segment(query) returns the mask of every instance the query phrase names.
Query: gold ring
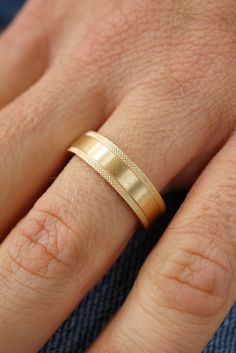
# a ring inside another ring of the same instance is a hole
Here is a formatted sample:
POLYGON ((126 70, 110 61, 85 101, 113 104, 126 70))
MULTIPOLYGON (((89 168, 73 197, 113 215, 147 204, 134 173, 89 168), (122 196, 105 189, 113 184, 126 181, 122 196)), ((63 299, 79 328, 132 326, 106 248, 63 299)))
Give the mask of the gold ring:
POLYGON ((166 207, 163 199, 160 194, 152 183, 136 164, 128 158, 128 156, 117 146, 107 138, 100 134, 94 131, 88 131, 77 139, 68 150, 78 156, 97 171, 120 195, 135 213, 146 229, 160 214, 165 212, 166 207))

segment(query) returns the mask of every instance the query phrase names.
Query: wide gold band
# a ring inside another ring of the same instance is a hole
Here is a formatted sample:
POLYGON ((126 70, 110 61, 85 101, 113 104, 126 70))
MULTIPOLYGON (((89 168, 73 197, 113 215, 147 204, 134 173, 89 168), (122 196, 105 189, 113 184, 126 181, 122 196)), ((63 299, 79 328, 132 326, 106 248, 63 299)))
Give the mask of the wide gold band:
POLYGON ((78 138, 69 149, 69 151, 74 153, 95 169, 98 173, 102 175, 106 180, 121 196, 127 203, 135 213, 146 229, 150 224, 157 216, 165 211, 165 204, 160 194, 152 183, 135 163, 131 161, 125 153, 111 141, 102 135, 93 131, 89 131, 78 138))

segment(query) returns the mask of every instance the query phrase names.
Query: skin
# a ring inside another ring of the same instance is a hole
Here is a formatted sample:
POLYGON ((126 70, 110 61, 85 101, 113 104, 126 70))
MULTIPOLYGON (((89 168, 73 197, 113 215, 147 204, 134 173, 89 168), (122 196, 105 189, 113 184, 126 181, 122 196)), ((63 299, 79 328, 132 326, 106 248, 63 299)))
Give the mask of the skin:
POLYGON ((236 216, 236 134, 236 42, 236 1, 168 0, 72 0, 50 1, 30 0, 13 23, 0 37, 0 191, 0 231, 2 243, 0 249, 0 353, 34 353, 39 349, 85 295, 104 274, 119 255, 139 224, 136 217, 115 191, 90 167, 78 158, 69 156, 65 151, 76 137, 89 129, 98 130, 123 149, 142 169, 160 191, 191 187, 187 198, 166 231, 145 262, 125 303, 87 352, 106 353, 200 353, 228 312, 235 300, 236 286, 236 216))

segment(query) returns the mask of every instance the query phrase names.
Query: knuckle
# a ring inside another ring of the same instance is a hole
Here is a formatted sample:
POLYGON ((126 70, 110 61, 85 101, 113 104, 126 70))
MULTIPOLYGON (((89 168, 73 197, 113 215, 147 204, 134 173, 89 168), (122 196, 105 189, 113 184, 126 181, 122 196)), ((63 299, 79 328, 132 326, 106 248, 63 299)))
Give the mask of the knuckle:
MULTIPOLYGON (((176 30, 172 30, 165 42, 171 42, 166 51, 163 51, 162 63, 164 68, 167 67, 166 74, 171 78, 170 83, 173 87, 170 91, 176 94, 180 94, 194 90, 196 84, 208 83, 207 88, 216 87, 212 84, 210 87, 209 83, 215 83, 222 88, 227 88, 230 76, 235 71, 234 66, 236 52, 235 41, 236 27, 234 19, 236 9, 226 12, 222 11, 212 4, 200 5, 198 1, 198 5, 187 6, 186 9, 177 8, 172 10, 172 16, 177 16, 179 22, 184 24, 176 30), (210 10, 211 6, 213 11, 205 12, 205 9, 210 10)), ((213 94, 213 91, 208 92, 213 94)), ((175 22, 172 23, 176 26, 175 22)))
POLYGON ((69 225, 67 212, 64 207, 54 207, 41 209, 36 206, 25 219, 19 224, 7 250, 11 259, 16 266, 30 273, 35 276, 56 279, 73 273, 75 267, 81 259, 83 253, 80 242, 78 240, 78 236, 69 225))
POLYGON ((107 69, 110 64, 113 69, 115 65, 120 62, 121 56, 125 61, 130 59, 128 53, 133 53, 139 42, 139 37, 149 28, 153 18, 153 13, 146 4, 152 1, 143 2, 124 1, 112 2, 108 9, 104 10, 90 28, 85 33, 86 39, 83 45, 79 45, 79 52, 78 50, 78 46, 72 46, 73 56, 75 59, 75 66, 78 67, 78 59, 83 69, 87 67, 91 69, 91 64, 100 69, 107 69))
POLYGON ((205 237, 199 237, 199 234, 196 235, 192 234, 191 238, 185 241, 182 247, 179 246, 171 252, 162 261, 159 268, 155 265, 148 270, 147 276, 151 285, 154 289, 151 293, 154 301, 159 300, 163 305, 173 309, 199 317, 211 317, 217 315, 227 303, 232 283, 232 279, 233 273, 228 253, 217 238, 205 237), (156 295, 157 288, 159 295, 156 295))
POLYGON ((133 2, 131 1, 127 2, 125 1, 117 2, 114 6, 112 11, 110 11, 98 21, 97 25, 94 27, 93 32, 96 36, 98 45, 104 46, 104 44, 108 44, 111 48, 116 42, 118 46, 126 41, 130 41, 132 36, 138 37, 138 35, 143 33, 148 28, 153 17, 153 12, 149 8, 150 0, 146 2, 140 1, 133 2))

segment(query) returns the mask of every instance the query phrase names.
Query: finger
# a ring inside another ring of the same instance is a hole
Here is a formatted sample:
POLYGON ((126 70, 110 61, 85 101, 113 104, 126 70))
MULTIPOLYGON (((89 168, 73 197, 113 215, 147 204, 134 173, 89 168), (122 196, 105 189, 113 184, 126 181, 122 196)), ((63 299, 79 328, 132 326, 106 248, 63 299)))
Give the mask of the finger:
POLYGON ((23 216, 35 200, 52 181, 67 159, 66 150, 71 142, 80 134, 86 130, 98 128, 106 117, 104 113, 105 101, 99 91, 95 88, 93 79, 86 80, 81 78, 83 84, 78 86, 75 82, 70 81, 57 69, 50 69, 39 82, 0 112, 0 152, 1 156, 0 175, 0 188, 1 192, 0 205, 0 238, 3 238, 19 217, 23 216))
POLYGON ((201 176, 159 243, 154 249, 146 261, 127 300, 121 309, 100 336, 88 350, 88 353, 113 352, 143 352, 150 353, 163 352, 200 353, 224 318, 236 299, 236 252, 235 219, 236 211, 235 202, 236 172, 235 157, 236 136, 235 134, 211 162, 201 176))
POLYGON ((28 5, 22 9, 17 17, 3 33, 0 38, 0 108, 10 102, 34 83, 39 79, 47 67, 48 55, 48 47, 47 32, 37 16, 33 15, 28 9, 28 5))
MULTIPOLYGON (((105 272, 121 251, 137 225, 137 219, 129 208, 110 186, 91 168, 78 158, 74 158, 51 187, 42 197, 28 214, 4 241, 0 250, 0 272, 2 279, 0 289, 1 298, 0 311, 2 313, 1 328, 2 337, 0 347, 2 352, 16 349, 20 352, 31 352, 37 350, 67 316, 74 307, 105 272), (15 341, 10 340, 7 332, 10 326, 15 341), (33 334, 35 341, 30 340, 33 334), (22 325, 17 325, 20 319, 22 325)), ((202 139, 202 131, 194 128, 196 140, 192 141, 186 154, 186 147, 181 141, 189 142, 193 135, 189 125, 184 130, 185 124, 177 124, 179 129, 173 129, 173 122, 165 118, 170 114, 171 104, 159 101, 158 105, 160 119, 154 122, 148 115, 146 120, 142 120, 144 107, 150 104, 150 99, 145 102, 143 90, 141 100, 139 95, 134 103, 133 92, 125 99, 113 115, 106 122, 100 130, 108 137, 119 145, 150 177, 158 189, 162 189, 197 152, 204 148, 207 134, 202 139), (163 144, 165 142, 168 164, 161 156, 164 149, 163 144), (175 152, 169 146, 170 141, 176 141, 175 152), (159 129, 166 132, 164 140, 158 133, 159 129), (152 136, 155 127, 156 138, 152 136)), ((176 108, 172 106, 175 110, 175 118, 179 118, 176 108)), ((153 111, 158 108, 153 104, 153 111)), ((179 111, 180 116, 184 113, 179 111)))
MULTIPOLYGON (((51 18, 51 9, 50 4, 43 6, 41 1, 29 1, 22 12, 0 41, 5 49, 5 44, 12 50, 26 54, 24 58, 32 59, 30 52, 36 50, 36 58, 40 57, 39 51, 44 53, 44 49, 50 51, 45 54, 51 58, 47 64, 47 69, 41 77, 23 93, 0 111, 0 151, 1 155, 0 174, 0 241, 16 223, 32 206, 35 201, 51 183, 68 159, 65 152, 70 143, 79 135, 86 130, 99 128, 110 112, 110 107, 113 103, 111 98, 108 105, 100 82, 102 74, 86 63, 87 49, 90 44, 81 49, 75 65, 71 65, 71 58, 67 52, 67 42, 71 42, 71 37, 68 35, 66 44, 55 33, 58 25, 62 38, 64 33, 59 19, 61 7, 53 12, 52 21, 55 25, 47 23, 46 19, 51 18), (20 33, 22 28, 22 51, 15 42, 17 29, 20 33), (43 48, 46 41, 50 48, 43 48), (63 50, 57 53, 62 45, 63 50), (12 45, 7 45, 10 40, 12 45), (49 46, 49 37, 51 42, 49 46)), ((83 23, 77 30, 76 44, 80 48, 83 37, 80 32, 83 32, 83 23)), ((24 75, 24 70, 16 65, 16 70, 24 75)), ((26 64, 27 73, 34 64, 26 64)), ((10 71, 15 76, 11 64, 10 71)), ((4 92, 8 91, 4 83, 4 92)), ((9 83, 10 81, 8 74, 6 78, 9 83)), ((68 16, 62 16, 65 21, 68 16)), ((2 71, 7 74, 7 68, 2 71)), ((4 62, 8 62, 5 57, 4 62)))

